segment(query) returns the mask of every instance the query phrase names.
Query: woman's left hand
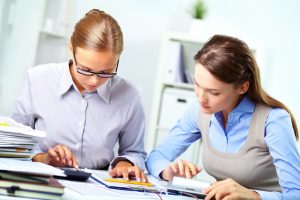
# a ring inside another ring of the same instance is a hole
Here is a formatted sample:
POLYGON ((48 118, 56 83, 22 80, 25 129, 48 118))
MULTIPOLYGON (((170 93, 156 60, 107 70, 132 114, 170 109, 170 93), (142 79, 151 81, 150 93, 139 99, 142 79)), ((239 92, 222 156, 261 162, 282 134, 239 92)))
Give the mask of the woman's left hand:
POLYGON ((124 161, 121 161, 117 163, 117 164, 113 169, 109 171, 109 175, 112 177, 122 177, 126 180, 129 180, 129 176, 135 176, 137 181, 142 182, 147 182, 147 179, 145 175, 143 170, 142 170, 137 166, 132 166, 132 164, 128 162, 124 161))
POLYGON ((215 199, 216 200, 260 200, 260 197, 258 193, 253 190, 244 187, 239 184, 233 180, 231 179, 225 179, 227 180, 217 182, 213 184, 204 190, 204 193, 207 194, 205 200, 215 199))

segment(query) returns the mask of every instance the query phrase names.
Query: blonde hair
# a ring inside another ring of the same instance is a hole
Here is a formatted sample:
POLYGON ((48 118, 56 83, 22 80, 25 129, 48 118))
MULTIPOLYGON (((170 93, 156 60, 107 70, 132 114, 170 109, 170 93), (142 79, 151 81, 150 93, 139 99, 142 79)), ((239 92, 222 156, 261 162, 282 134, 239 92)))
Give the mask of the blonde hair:
POLYGON ((116 54, 120 54, 123 50, 123 35, 120 27, 117 21, 112 17, 108 14, 103 11, 97 9, 93 9, 88 12, 75 26, 73 33, 71 37, 71 43, 75 52, 76 47, 91 49, 98 51, 106 51, 111 52, 116 54))

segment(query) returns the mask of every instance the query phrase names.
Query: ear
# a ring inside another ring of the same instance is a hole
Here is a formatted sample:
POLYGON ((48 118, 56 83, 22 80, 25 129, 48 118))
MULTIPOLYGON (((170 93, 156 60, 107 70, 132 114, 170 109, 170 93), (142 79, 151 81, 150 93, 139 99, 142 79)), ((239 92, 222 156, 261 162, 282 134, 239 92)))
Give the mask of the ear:
POLYGON ((241 85, 239 90, 239 94, 244 94, 248 91, 249 87, 249 81, 244 82, 242 85, 241 85))

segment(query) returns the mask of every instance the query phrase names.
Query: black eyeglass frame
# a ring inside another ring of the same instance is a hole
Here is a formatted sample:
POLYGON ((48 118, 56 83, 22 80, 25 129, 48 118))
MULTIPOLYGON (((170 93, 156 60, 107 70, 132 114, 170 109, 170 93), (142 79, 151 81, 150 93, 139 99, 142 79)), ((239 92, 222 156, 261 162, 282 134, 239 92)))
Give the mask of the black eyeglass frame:
POLYGON ((76 71, 81 74, 83 75, 90 76, 96 75, 97 76, 101 78, 113 78, 116 74, 117 76, 117 72, 119 63, 119 58, 116 65, 116 67, 115 72, 111 73, 99 72, 95 72, 89 71, 82 69, 79 67, 78 68, 77 61, 75 55, 75 51, 73 50, 74 63, 76 68, 76 71))

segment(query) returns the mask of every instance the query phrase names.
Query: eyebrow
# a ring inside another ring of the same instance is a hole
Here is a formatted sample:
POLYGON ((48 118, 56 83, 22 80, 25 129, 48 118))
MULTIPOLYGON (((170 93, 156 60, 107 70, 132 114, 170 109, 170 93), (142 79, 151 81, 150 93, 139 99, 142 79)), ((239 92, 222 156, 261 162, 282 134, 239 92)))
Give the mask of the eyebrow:
POLYGON ((85 70, 87 70, 92 71, 92 70, 84 65, 81 64, 77 62, 77 65, 83 68, 85 68, 85 70))
MULTIPOLYGON (((206 90, 210 91, 214 91, 221 92, 225 90, 221 90, 212 88, 203 88, 206 90)), ((199 83, 196 81, 195 76, 194 79, 194 83, 199 87, 200 87, 199 83)))
POLYGON ((96 72, 92 70, 84 65, 81 64, 77 62, 77 66, 79 66, 86 69, 83 69, 90 72, 99 73, 107 71, 113 70, 114 68, 107 69, 96 72))

